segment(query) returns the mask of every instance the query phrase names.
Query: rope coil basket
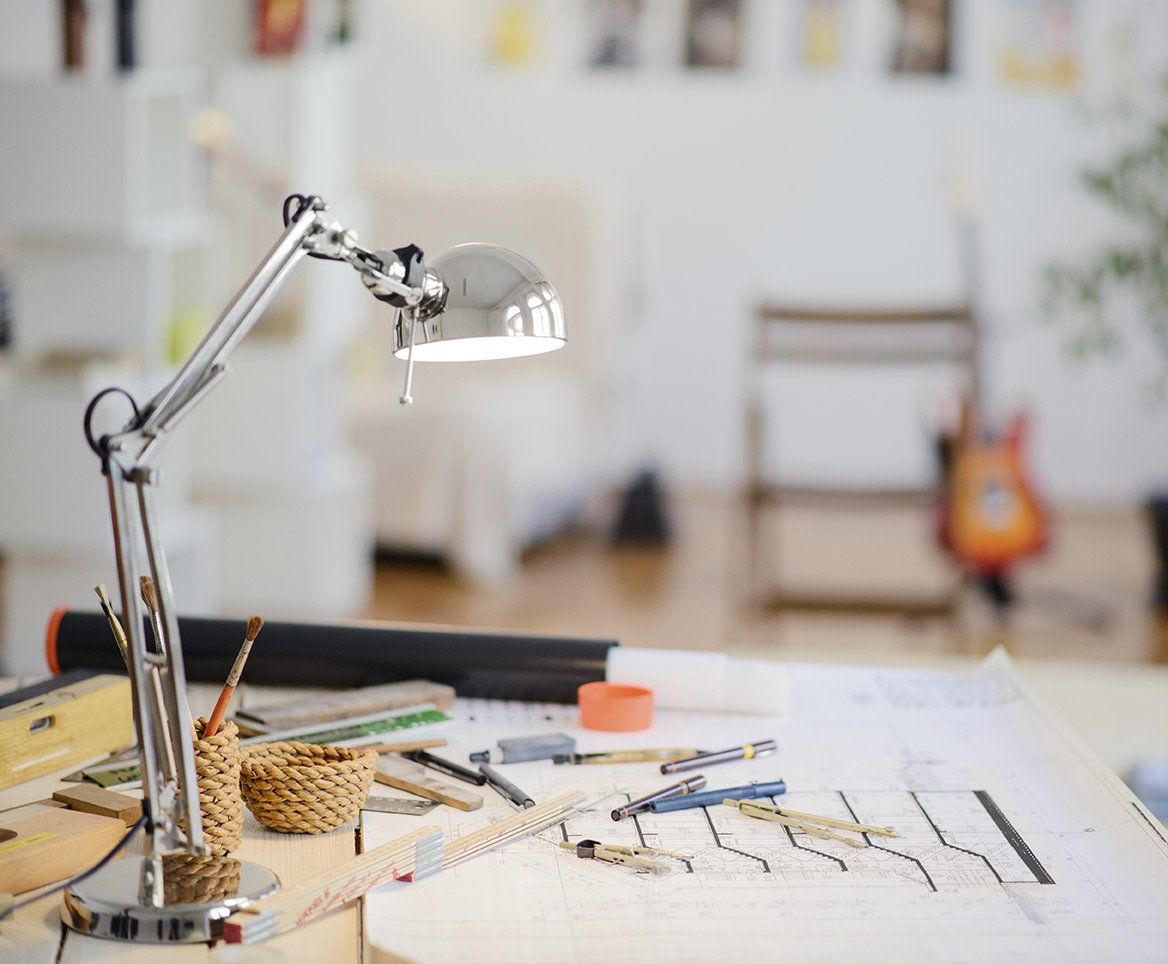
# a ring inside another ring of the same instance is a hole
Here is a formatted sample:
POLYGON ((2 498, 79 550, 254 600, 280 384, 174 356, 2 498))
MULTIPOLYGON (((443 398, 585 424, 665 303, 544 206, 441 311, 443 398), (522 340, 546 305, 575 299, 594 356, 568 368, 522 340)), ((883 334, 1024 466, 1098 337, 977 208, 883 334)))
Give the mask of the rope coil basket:
POLYGON ((274 830, 291 833, 320 833, 330 831, 354 819, 364 804, 373 781, 378 754, 370 750, 311 745, 288 741, 247 746, 243 756, 241 774, 242 796, 248 808, 260 823, 274 830))
POLYGON ((168 906, 187 904, 209 903, 235 896, 239 889, 241 881, 240 862, 231 857, 199 856, 182 853, 162 856, 164 883, 164 904, 168 906))
POLYGON ((195 723, 195 766, 204 836, 212 854, 221 857, 238 848, 242 842, 243 826, 243 802, 240 790, 241 753, 237 726, 232 721, 224 721, 216 734, 207 740, 202 737, 208 719, 201 716, 195 723))

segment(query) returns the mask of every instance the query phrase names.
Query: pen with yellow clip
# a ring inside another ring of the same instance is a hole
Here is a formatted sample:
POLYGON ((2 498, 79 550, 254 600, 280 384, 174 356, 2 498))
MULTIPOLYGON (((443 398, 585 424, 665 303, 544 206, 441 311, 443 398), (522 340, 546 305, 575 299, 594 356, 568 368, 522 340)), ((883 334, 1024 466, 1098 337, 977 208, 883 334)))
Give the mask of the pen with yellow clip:
POLYGON ((750 743, 720 751, 706 752, 691 756, 687 759, 675 759, 661 765, 660 770, 661 774, 668 774, 686 771, 720 763, 752 759, 774 753, 778 746, 773 738, 754 743, 750 743))

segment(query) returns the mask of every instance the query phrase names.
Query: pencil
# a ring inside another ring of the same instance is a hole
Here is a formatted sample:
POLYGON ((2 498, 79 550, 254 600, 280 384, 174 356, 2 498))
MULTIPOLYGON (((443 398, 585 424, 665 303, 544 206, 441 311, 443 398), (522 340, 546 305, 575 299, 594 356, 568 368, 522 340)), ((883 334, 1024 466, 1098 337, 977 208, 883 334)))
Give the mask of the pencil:
POLYGON ((666 747, 667 748, 618 750, 605 752, 560 754, 553 757, 553 763, 559 765, 621 764, 625 763, 670 761, 698 755, 699 751, 695 748, 666 747))
POLYGON ((229 674, 212 713, 204 730, 203 738, 207 739, 215 735, 224 718, 232 696, 239 682, 253 643, 262 628, 264 621, 261 616, 252 616, 248 622, 244 641, 229 674))
POLYGON ((380 754, 394 752, 402 753, 411 751, 432 749, 446 746, 448 741, 444 738, 434 738, 430 739, 366 745, 356 748, 362 750, 374 750, 380 754))

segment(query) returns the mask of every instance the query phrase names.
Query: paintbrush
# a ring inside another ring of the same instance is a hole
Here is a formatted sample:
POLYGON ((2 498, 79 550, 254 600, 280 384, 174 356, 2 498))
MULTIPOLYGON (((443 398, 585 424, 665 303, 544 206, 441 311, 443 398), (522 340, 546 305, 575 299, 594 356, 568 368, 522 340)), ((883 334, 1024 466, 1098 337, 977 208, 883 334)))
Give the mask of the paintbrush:
POLYGON ((140 583, 141 597, 147 609, 158 653, 165 656, 167 651, 165 641, 165 637, 155 584, 150 576, 140 576, 140 583))
POLYGON ((224 718, 232 696, 239 682, 253 643, 263 626, 264 620, 259 616, 252 616, 248 622, 244 641, 229 674, 212 713, 204 730, 203 738, 207 739, 215 735, 224 718))
POLYGON ((124 662, 128 671, 130 667, 129 645, 127 638, 118 618, 113 609, 104 584, 100 584, 94 588, 99 598, 101 606, 106 617, 124 662))
MULTIPOLYGON (((150 576, 140 576, 140 595, 147 609, 157 652, 160 656, 167 657, 167 651, 161 613, 159 608, 155 584, 150 576)), ((148 660, 145 668, 150 680, 154 693, 154 698, 161 714, 169 718, 170 714, 169 707, 163 687, 159 665, 151 665, 148 660)), ((161 732, 156 737, 163 746, 167 764, 166 774, 177 778, 178 770, 175 763, 172 745, 161 732)), ((186 702, 186 693, 178 693, 178 704, 189 718, 189 707, 186 702)), ((165 722, 156 721, 156 726, 161 726, 165 730, 169 720, 165 722)))

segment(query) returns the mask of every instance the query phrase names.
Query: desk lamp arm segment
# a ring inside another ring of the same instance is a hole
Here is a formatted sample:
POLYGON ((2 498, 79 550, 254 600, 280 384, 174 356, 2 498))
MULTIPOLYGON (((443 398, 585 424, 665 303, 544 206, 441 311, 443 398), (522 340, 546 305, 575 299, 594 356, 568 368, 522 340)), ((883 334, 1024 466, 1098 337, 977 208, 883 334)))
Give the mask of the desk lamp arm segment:
POLYGON ((357 244, 356 233, 326 219, 327 205, 319 198, 307 198, 290 220, 283 234, 169 383, 144 406, 141 423, 129 430, 139 432, 145 439, 138 459, 145 462, 156 449, 158 442, 208 393, 226 372, 228 358, 251 330, 293 268, 307 255, 350 264, 374 296, 399 307, 420 308, 424 314, 441 309, 447 288, 439 275, 423 266, 420 250, 412 246, 391 252, 371 252, 357 244))
MULTIPOLYGON (((286 219, 285 231, 176 373, 121 432, 91 443, 102 457, 108 483, 120 595, 128 639, 143 780, 154 860, 179 848, 194 853, 205 852, 196 788, 190 714, 185 695, 185 676, 170 577, 151 498, 160 476, 148 463, 169 434, 227 374, 229 356, 249 334, 283 282, 305 256, 348 263, 374 295, 413 313, 439 307, 446 293, 439 275, 426 270, 417 249, 373 253, 358 246, 355 233, 326 218, 328 207, 320 198, 308 197, 286 219), (139 546, 145 546, 145 562, 155 585, 165 644, 163 652, 153 652, 143 631, 143 612, 139 595, 139 546), (399 252, 416 252, 416 258, 402 259, 399 252)), ((145 902, 156 904, 162 899, 156 864, 143 885, 145 902)))

